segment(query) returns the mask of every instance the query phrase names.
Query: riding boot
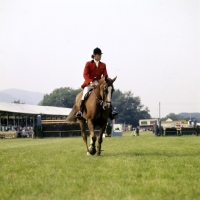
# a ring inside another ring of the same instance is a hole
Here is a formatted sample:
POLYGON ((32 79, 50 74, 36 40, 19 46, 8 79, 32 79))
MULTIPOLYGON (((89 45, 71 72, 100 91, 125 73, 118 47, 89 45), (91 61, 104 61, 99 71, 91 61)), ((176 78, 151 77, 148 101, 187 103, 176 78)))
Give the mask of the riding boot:
POLYGON ((75 116, 79 119, 83 118, 82 117, 82 116, 84 109, 84 104, 85 100, 81 100, 81 102, 79 110, 76 114, 75 116))
POLYGON ((109 118, 112 120, 116 118, 118 114, 119 113, 115 111, 112 105, 111 105, 110 109, 109 118))

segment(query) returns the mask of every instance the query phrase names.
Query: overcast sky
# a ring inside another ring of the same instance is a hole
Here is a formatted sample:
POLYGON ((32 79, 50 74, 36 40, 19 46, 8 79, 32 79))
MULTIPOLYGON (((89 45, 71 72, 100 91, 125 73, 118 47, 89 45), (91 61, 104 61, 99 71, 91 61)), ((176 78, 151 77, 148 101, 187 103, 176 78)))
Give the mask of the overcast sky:
POLYGON ((77 90, 83 82, 83 70, 86 62, 90 60, 94 48, 99 47, 103 51, 102 62, 106 62, 108 74, 112 78, 116 77, 115 88, 123 92, 130 91, 136 96, 140 96, 142 104, 148 107, 152 117, 159 117, 159 101, 161 118, 172 112, 177 114, 181 112, 200 112, 200 0, 194 0, 73 0, 0 0, 0 90, 14 88, 45 93, 51 93, 54 89, 62 87, 70 87, 77 90))

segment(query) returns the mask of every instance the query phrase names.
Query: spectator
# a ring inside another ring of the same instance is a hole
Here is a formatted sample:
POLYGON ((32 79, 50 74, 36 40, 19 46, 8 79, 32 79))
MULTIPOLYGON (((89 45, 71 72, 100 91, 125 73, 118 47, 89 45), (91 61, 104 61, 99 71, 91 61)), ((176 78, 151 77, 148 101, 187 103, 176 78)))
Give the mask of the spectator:
POLYGON ((21 132, 22 139, 23 138, 24 138, 26 134, 24 128, 23 128, 21 132))
POLYGON ((135 132, 135 136, 139 136, 139 127, 137 125, 135 132))
POLYGON ((29 137, 32 137, 33 138, 34 133, 32 129, 33 128, 29 128, 29 137))

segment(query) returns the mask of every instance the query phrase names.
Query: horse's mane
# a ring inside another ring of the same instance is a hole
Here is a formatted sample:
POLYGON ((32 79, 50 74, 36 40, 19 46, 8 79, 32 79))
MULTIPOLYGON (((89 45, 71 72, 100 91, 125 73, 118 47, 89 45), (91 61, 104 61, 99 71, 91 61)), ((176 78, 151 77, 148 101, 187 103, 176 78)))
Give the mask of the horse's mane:
POLYGON ((114 89, 113 82, 113 80, 111 78, 107 77, 102 77, 99 81, 98 85, 96 86, 103 84, 105 81, 108 85, 112 85, 114 89))

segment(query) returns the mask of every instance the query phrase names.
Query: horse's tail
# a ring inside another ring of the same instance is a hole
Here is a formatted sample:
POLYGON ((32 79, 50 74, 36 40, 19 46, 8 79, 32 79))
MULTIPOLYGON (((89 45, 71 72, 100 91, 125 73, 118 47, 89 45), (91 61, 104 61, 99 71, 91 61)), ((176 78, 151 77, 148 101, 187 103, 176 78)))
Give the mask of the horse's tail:
POLYGON ((76 111, 76 105, 74 105, 71 111, 68 116, 67 115, 66 121, 72 123, 73 122, 77 122, 77 118, 75 117, 76 111))
POLYGON ((82 96, 82 92, 80 92, 76 97, 74 104, 74 105, 71 111, 66 119, 67 122, 71 123, 75 122, 76 124, 78 122, 77 117, 76 119, 75 115, 77 111, 77 105, 81 104, 80 103, 81 98, 82 96))

